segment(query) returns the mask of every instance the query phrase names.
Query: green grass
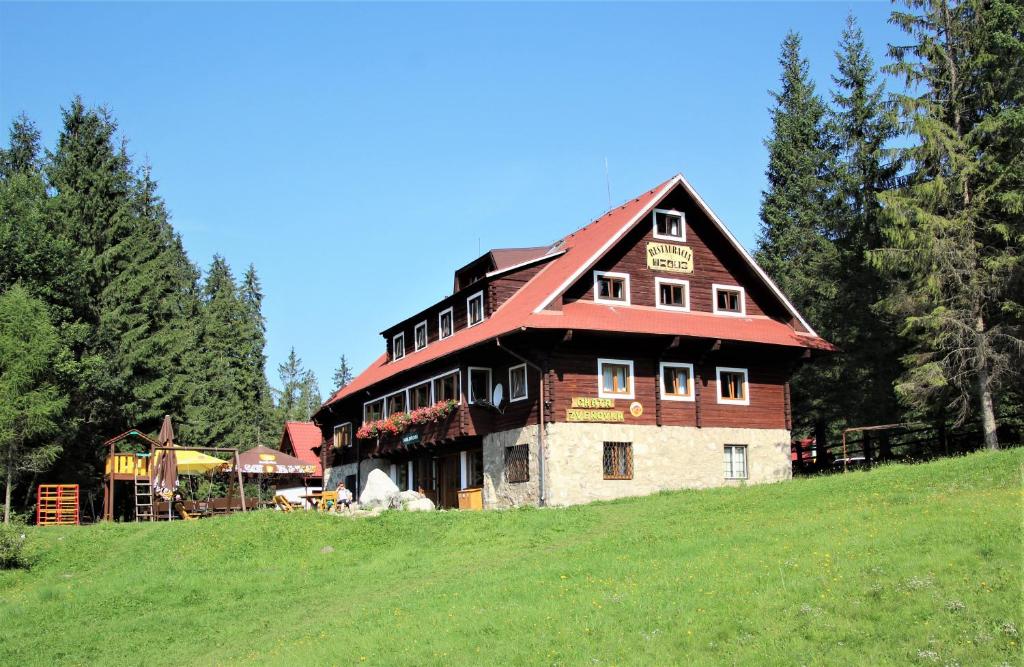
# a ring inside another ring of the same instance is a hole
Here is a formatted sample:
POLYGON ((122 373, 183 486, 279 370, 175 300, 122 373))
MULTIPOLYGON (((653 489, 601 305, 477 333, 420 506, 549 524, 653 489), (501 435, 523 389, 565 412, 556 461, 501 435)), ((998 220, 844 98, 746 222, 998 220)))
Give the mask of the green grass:
POLYGON ((765 486, 673 493, 575 508, 475 513, 387 514, 375 519, 351 520, 313 514, 256 513, 185 523, 32 529, 39 560, 31 571, 0 572, 0 665, 67 664, 572 664, 742 664, 983 665, 1022 664, 1022 472, 1024 449, 765 486))

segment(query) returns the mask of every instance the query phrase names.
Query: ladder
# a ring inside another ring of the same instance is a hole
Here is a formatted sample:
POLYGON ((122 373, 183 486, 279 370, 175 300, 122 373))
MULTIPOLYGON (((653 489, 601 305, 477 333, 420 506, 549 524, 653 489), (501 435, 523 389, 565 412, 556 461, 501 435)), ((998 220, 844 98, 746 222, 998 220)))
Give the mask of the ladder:
POLYGON ((148 475, 144 477, 140 478, 138 474, 138 467, 140 455, 136 455, 135 464, 133 471, 133 476, 135 503, 135 521, 154 521, 153 506, 152 482, 148 475))

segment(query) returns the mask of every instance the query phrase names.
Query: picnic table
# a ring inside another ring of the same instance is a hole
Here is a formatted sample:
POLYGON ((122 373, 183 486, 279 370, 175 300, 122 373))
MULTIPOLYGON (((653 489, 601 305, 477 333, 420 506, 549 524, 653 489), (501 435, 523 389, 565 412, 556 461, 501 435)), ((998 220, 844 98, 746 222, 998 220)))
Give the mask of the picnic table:
POLYGON ((313 510, 317 509, 319 502, 322 497, 322 492, 315 492, 299 496, 306 500, 309 505, 309 509, 313 510))

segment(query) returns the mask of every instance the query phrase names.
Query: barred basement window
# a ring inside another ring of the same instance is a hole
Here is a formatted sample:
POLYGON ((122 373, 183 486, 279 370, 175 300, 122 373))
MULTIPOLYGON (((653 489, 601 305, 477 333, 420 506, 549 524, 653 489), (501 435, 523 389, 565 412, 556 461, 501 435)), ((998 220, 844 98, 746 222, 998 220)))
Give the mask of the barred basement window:
POLYGON ((633 478, 632 442, 604 442, 603 462, 604 480, 628 480, 633 478))
POLYGON ((507 482, 512 483, 529 482, 529 446, 526 444, 505 447, 505 476, 507 482))
POLYGON ((724 445, 724 475, 726 479, 746 479, 748 475, 747 470, 747 445, 724 445))

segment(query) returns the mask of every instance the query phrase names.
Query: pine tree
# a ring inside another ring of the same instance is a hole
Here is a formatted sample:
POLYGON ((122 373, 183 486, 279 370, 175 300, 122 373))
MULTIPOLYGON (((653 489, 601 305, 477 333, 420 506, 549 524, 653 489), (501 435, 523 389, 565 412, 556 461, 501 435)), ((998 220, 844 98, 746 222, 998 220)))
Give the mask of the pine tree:
POLYGON ((998 449, 996 393, 1007 382, 1019 382, 1023 344, 1017 324, 1022 311, 1020 285, 1022 139, 1021 12, 1019 5, 1003 2, 978 3, 943 0, 909 0, 908 11, 893 11, 891 20, 912 38, 911 44, 890 46, 890 73, 903 77, 910 92, 897 97, 907 129, 918 141, 904 152, 910 171, 898 188, 884 195, 886 247, 871 255, 878 266, 900 277, 903 290, 888 302, 890 307, 904 317, 905 331, 914 348, 905 358, 908 370, 896 387, 902 400, 921 412, 942 404, 956 410, 960 423, 973 414, 980 414, 986 447, 998 449))
POLYGON ((302 361, 292 347, 286 360, 278 366, 278 373, 282 388, 278 392, 277 415, 279 425, 283 426, 285 421, 308 421, 322 402, 316 375, 310 370, 304 369, 302 361))
POLYGON ((333 375, 334 389, 332 393, 335 393, 346 386, 352 381, 353 377, 352 369, 347 361, 346 356, 342 355, 340 359, 339 364, 333 375))
POLYGON ((310 421, 313 415, 321 405, 322 401, 317 378, 315 374, 312 370, 308 370, 303 373, 301 386, 299 396, 299 402, 298 407, 301 412, 301 419, 304 421, 310 421))
POLYGON ((867 261, 867 253, 881 246, 881 193, 894 186, 899 164, 886 146, 897 133, 897 121, 885 99, 884 84, 878 83, 874 63, 866 48, 860 28, 850 14, 836 52, 837 74, 833 76, 832 108, 828 112, 829 133, 837 147, 838 157, 835 170, 835 189, 827 218, 836 250, 835 265, 831 273, 840 288, 826 307, 829 311, 827 337, 844 352, 816 362, 819 367, 833 368, 834 383, 821 387, 833 409, 832 419, 850 425, 894 423, 901 418, 893 388, 899 365, 899 328, 894 318, 874 307, 888 294, 889 284, 867 261))
POLYGON ((246 314, 246 318, 242 325, 243 333, 238 343, 242 356, 243 369, 242 386, 243 402, 248 419, 245 426, 247 442, 258 443, 277 436, 273 414, 272 394, 266 376, 266 356, 264 352, 266 341, 266 323, 262 311, 263 292, 254 266, 250 265, 243 277, 240 289, 240 299, 246 314))
POLYGON ((69 402, 56 379, 58 368, 69 362, 67 351, 62 344, 57 330, 50 320, 45 304, 32 296, 19 284, 0 294, 0 464, 5 484, 4 523, 9 523, 14 485, 21 472, 41 472, 49 468, 60 452, 60 445, 45 437, 57 432, 60 417, 69 402))
MULTIPOLYGON (((834 323, 828 305, 838 292, 832 273, 836 253, 829 229, 830 200, 835 162, 835 147, 828 137, 825 126, 825 107, 808 75, 808 63, 800 54, 801 39, 797 33, 789 32, 783 41, 779 61, 782 70, 779 91, 772 93, 775 104, 771 111, 773 132, 765 142, 769 156, 766 174, 769 186, 763 194, 760 214, 762 222, 756 259, 801 312, 827 337, 834 323)), ((819 422, 828 416, 832 409, 820 390, 821 386, 834 384, 836 378, 825 376, 821 365, 802 368, 793 379, 794 414, 809 422, 819 422)))
POLYGON ((243 397, 244 359, 238 344, 247 315, 246 309, 239 298, 237 286, 229 266, 222 256, 215 255, 203 283, 198 331, 198 349, 191 357, 195 382, 186 400, 186 417, 183 438, 195 443, 247 448, 254 443, 246 440, 246 425, 249 421, 243 397))
POLYGON ((40 134, 34 123, 24 114, 20 114, 11 124, 9 146, 5 149, 0 149, 0 178, 6 180, 19 173, 39 171, 40 162, 40 134))
POLYGON ((198 272, 188 259, 180 239, 170 224, 165 206, 156 192, 156 186, 147 167, 134 185, 130 231, 119 243, 103 252, 106 264, 118 267, 100 294, 100 310, 97 331, 97 349, 104 359, 105 392, 116 406, 125 428, 133 426, 154 430, 164 414, 182 415, 189 378, 183 362, 196 340, 192 329, 199 306, 196 288, 198 272))

